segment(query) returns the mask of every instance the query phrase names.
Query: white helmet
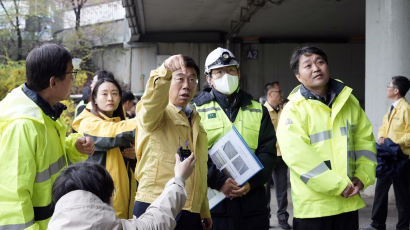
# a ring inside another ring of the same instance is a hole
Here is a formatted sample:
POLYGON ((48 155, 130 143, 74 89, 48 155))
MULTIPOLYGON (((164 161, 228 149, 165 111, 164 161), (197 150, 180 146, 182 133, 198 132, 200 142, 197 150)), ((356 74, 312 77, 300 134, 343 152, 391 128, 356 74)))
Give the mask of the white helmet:
POLYGON ((205 74, 209 74, 212 69, 214 69, 226 66, 230 66, 234 65, 239 68, 239 64, 236 60, 235 57, 232 52, 227 49, 219 47, 218 47, 210 53, 209 54, 206 59, 205 64, 205 74))

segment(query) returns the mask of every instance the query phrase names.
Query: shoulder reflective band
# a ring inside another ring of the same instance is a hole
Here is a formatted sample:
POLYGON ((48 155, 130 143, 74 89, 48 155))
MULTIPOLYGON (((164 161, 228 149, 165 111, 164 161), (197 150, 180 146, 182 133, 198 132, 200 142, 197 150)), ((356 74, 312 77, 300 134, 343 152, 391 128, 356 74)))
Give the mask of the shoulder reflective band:
POLYGON ((330 139, 332 136, 332 134, 330 130, 326 130, 328 131, 325 131, 317 133, 310 135, 310 142, 311 144, 330 139))
POLYGON ((262 112, 260 109, 250 108, 245 107, 241 109, 244 111, 246 111, 247 110, 251 112, 258 112, 258 113, 262 112))
POLYGON ((197 112, 206 112, 214 110, 216 111, 221 110, 221 108, 215 107, 209 107, 211 108, 197 109, 197 112))
POLYGON ((323 162, 319 164, 319 165, 308 172, 300 176, 301 179, 306 185, 310 179, 323 173, 328 170, 328 168, 324 162, 323 162))

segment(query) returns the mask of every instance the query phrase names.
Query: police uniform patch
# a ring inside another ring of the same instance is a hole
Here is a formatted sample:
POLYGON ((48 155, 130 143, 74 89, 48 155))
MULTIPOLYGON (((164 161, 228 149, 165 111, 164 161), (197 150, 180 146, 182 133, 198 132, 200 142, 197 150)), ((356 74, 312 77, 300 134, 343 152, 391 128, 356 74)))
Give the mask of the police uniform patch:
POLYGON ((208 119, 216 118, 216 113, 211 113, 209 114, 208 115, 208 119))

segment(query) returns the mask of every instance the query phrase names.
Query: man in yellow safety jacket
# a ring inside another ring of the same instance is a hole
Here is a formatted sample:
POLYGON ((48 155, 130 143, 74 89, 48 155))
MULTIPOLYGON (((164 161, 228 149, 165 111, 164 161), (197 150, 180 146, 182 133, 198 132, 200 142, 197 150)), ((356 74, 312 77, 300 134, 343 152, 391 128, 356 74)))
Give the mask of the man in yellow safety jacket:
POLYGON ((183 208, 176 218, 177 224, 175 229, 206 230, 212 229, 212 224, 207 195, 207 183, 206 179, 208 155, 206 133, 200 123, 201 118, 197 112, 190 103, 195 93, 199 72, 199 68, 191 57, 179 55, 173 55, 164 61, 162 65, 151 72, 144 94, 137 105, 136 112, 138 132, 135 140, 136 146, 137 162, 135 173, 138 185, 133 213, 136 217, 141 216, 146 210, 160 195, 166 184, 174 175, 175 155, 179 147, 190 150, 196 159, 194 172, 186 181, 187 199, 183 208))
MULTIPOLYGON (((277 217, 279 226, 283 229, 292 229, 288 222, 289 215, 287 211, 288 201, 287 195, 288 185, 288 168, 282 158, 281 153, 279 146, 277 141, 276 146, 277 156, 276 163, 273 169, 272 176, 272 180, 275 190, 277 205, 277 217)), ((268 111, 273 125, 276 131, 280 116, 283 109, 283 105, 284 101, 283 98, 281 88, 278 81, 265 84, 265 89, 266 101, 264 104, 268 111)), ((268 207, 270 211, 271 192, 270 185, 270 180, 267 186, 268 207)))
MULTIPOLYGON (((388 210, 388 193, 392 184, 393 185, 398 215, 398 222, 395 229, 405 230, 409 230, 410 212, 410 192, 409 188, 410 166, 410 161, 406 155, 410 155, 410 106, 405 97, 410 87, 410 82, 408 78, 403 76, 396 76, 392 78, 387 87, 387 98, 391 100, 392 104, 383 119, 383 123, 379 130, 377 143, 381 146, 387 144, 389 138, 393 145, 388 145, 391 150, 394 145, 403 152, 402 157, 394 156, 395 162, 402 161, 398 165, 396 173, 387 174, 386 172, 379 172, 379 167, 383 167, 382 163, 378 168, 377 179, 373 206, 372 211, 372 223, 368 226, 360 229, 363 230, 386 230, 386 221, 388 210)), ((378 159, 384 158, 379 154, 378 159)))
POLYGON ((296 50, 291 57, 290 66, 301 85, 295 88, 291 93, 289 100, 282 113, 279 122, 277 135, 283 159, 290 169, 291 186, 294 215, 293 226, 295 230, 314 229, 336 230, 341 229, 358 229, 358 210, 366 205, 360 196, 359 191, 374 183, 375 178, 376 158, 375 143, 370 122, 361 107, 358 101, 352 94, 352 89, 337 80, 330 78, 326 54, 319 48, 307 46, 296 50))
POLYGON ((52 196, 52 187, 59 174, 68 164, 83 160, 94 151, 94 145, 90 137, 84 137, 77 133, 66 138, 66 126, 60 116, 66 107, 58 101, 68 99, 76 72, 73 69, 71 54, 64 48, 55 44, 46 44, 31 51, 26 60, 26 74, 27 82, 23 85, 12 90, 0 103, 0 222, 0 229, 22 229, 45 230, 53 213, 52 196))

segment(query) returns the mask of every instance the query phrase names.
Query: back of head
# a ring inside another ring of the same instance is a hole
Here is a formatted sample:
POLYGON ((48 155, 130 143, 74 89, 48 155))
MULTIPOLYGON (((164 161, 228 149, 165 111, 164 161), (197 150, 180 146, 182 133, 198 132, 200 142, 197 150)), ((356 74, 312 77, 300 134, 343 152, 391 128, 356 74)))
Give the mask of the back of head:
POLYGON ((54 206, 61 197, 68 193, 72 191, 78 190, 82 190, 90 192, 94 194, 98 197, 105 203, 110 204, 110 200, 114 190, 114 186, 113 181, 111 177, 104 167, 98 164, 86 162, 71 165, 62 171, 60 175, 56 180, 53 186, 52 197, 53 204, 54 206))
POLYGON ((302 55, 310 56, 311 54, 315 54, 321 56, 326 63, 328 64, 327 56, 325 52, 319 48, 312 46, 303 46, 305 47, 300 47, 295 50, 292 55, 290 59, 290 67, 294 74, 298 74, 299 72, 299 60, 302 55))
POLYGON ((87 86, 83 88, 82 96, 82 100, 86 103, 90 102, 89 101, 89 100, 91 93, 91 88, 87 86))
POLYGON ((210 53, 209 54, 206 59, 205 64, 205 74, 209 74, 212 69, 220 68, 226 66, 236 66, 238 69, 239 65, 233 53, 227 49, 219 47, 218 47, 210 53))
POLYGON ((123 91, 122 94, 122 103, 124 103, 128 101, 133 101, 135 100, 135 96, 134 95, 131 91, 127 90, 128 91, 123 91))
POLYGON ((96 72, 97 80, 99 80, 105 78, 114 79, 114 76, 112 72, 104 70, 101 70, 96 72))
POLYGON ((392 78, 392 83, 398 90, 401 97, 404 97, 407 93, 410 87, 410 81, 407 77, 403 76, 395 76, 393 77, 392 78))
POLYGON ((26 70, 27 86, 31 89, 38 92, 49 87, 49 81, 52 76, 59 78, 64 79, 68 63, 72 61, 72 57, 70 53, 63 47, 59 45, 55 44, 45 44, 32 50, 28 55, 26 59, 26 70))

